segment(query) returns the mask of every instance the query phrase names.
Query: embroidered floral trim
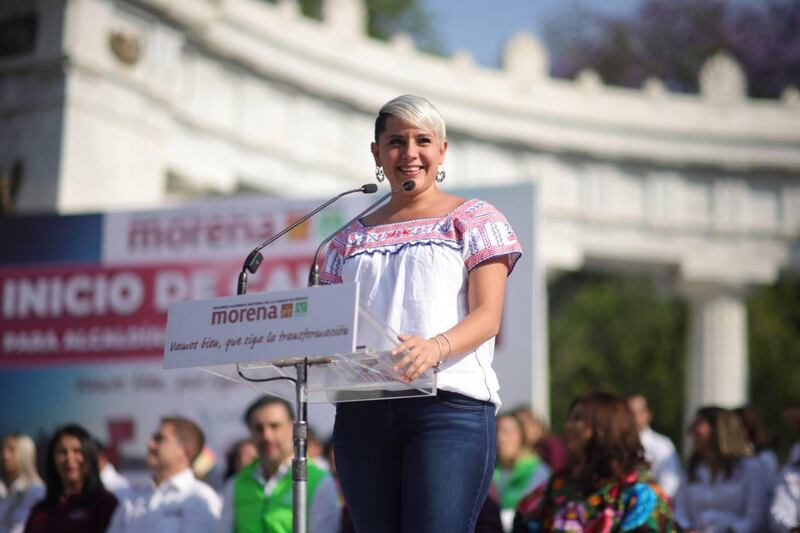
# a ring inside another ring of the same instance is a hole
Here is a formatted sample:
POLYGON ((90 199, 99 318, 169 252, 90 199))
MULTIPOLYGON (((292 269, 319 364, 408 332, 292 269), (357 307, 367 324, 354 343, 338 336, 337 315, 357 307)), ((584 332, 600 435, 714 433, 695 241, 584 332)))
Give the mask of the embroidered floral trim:
POLYGON ((501 213, 489 203, 476 199, 466 201, 442 217, 427 218, 368 226, 359 221, 354 222, 337 235, 332 242, 320 279, 326 283, 341 283, 341 270, 345 260, 361 254, 383 253, 394 254, 407 246, 422 245, 441 245, 460 251, 468 271, 489 259, 504 255, 508 256, 509 274, 521 255, 521 250, 514 231, 501 213))

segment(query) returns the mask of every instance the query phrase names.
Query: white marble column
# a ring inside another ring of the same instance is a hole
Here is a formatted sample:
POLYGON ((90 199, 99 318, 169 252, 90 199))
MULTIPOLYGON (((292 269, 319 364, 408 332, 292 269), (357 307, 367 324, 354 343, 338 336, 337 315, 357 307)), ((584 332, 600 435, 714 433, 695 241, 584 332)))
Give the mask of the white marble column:
POLYGON ((682 286, 682 291, 689 301, 690 319, 688 338, 688 355, 686 373, 686 392, 685 421, 690 422, 698 407, 706 405, 718 405, 724 407, 735 407, 747 402, 748 368, 747 321, 743 290, 739 288, 703 283, 694 283, 682 286))
POLYGON ((534 297, 537 301, 534 308, 534 339, 535 347, 533 351, 533 359, 531 369, 531 404, 535 413, 544 418, 549 425, 551 421, 549 350, 548 322, 549 318, 548 291, 547 276, 540 273, 538 268, 536 272, 534 297))

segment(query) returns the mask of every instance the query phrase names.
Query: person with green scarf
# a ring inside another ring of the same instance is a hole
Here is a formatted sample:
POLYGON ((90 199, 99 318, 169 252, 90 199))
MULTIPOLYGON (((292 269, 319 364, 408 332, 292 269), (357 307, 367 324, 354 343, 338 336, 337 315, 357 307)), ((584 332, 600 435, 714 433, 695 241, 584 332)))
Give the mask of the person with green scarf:
POLYGON ((493 476, 493 483, 496 490, 501 510, 501 519, 507 531, 510 527, 516 506, 522 497, 538 486, 546 482, 551 474, 550 468, 533 452, 525 446, 524 429, 520 420, 511 413, 502 413, 497 416, 497 463, 493 476))

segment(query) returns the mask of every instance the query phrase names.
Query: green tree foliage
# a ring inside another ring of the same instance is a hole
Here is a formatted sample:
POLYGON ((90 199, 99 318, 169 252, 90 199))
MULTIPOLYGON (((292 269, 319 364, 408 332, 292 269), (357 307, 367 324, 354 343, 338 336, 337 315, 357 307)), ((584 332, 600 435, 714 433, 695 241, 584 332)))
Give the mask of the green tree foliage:
POLYGON ((367 0, 368 19, 368 35, 381 39, 386 40, 396 33, 402 31, 411 35, 420 49, 432 51, 438 51, 442 48, 436 37, 431 24, 432 20, 431 16, 425 9, 422 3, 415 0, 367 0))
POLYGON ((751 402, 761 415, 765 423, 772 431, 778 451, 784 456, 793 439, 800 438, 797 427, 793 431, 782 423, 781 413, 785 407, 800 407, 800 278, 784 278, 771 286, 759 288, 750 297, 748 303, 749 346, 750 356, 750 392, 751 402))
MULTIPOLYGON (((375 39, 388 40, 395 34, 399 32, 405 32, 412 36, 417 46, 421 49, 440 54, 442 47, 436 37, 431 24, 432 19, 422 2, 415 0, 364 0, 367 11, 367 34, 375 39)), ((323 19, 323 0, 299 0, 300 10, 307 17, 319 20, 323 19)), ((276 0, 265 0, 274 3, 276 0)))
MULTIPOLYGON (((659 289, 651 278, 578 273, 565 276, 550 286, 550 315, 549 319, 552 417, 554 428, 560 431, 570 402, 577 396, 592 390, 606 390, 622 394, 641 392, 647 397, 655 414, 654 428, 670 436, 679 446, 685 434, 682 424, 685 375, 687 308, 680 298, 659 289)), ((774 439, 775 448, 784 457, 791 443, 800 438, 800 428, 789 428, 781 418, 786 407, 800 407, 800 277, 786 277, 772 285, 755 288, 747 302, 751 404, 756 408, 774 439)))
POLYGON ((747 74, 750 95, 756 97, 776 97, 789 85, 800 85, 800 0, 771 0, 747 3, 727 0, 642 0, 638 10, 631 16, 611 16, 580 7, 561 13, 549 24, 545 38, 552 55, 552 73, 559 77, 572 77, 581 69, 590 68, 598 72, 605 82, 614 85, 637 87, 648 77, 660 78, 672 91, 697 92, 698 77, 702 64, 716 52, 726 51, 738 59, 747 74))
POLYGON ((553 427, 560 432, 570 403, 576 396, 595 390, 604 390, 624 394, 640 392, 646 396, 654 413, 653 428, 668 435, 677 443, 681 443, 684 381, 686 309, 681 300, 658 289, 650 277, 578 273, 565 276, 550 286, 549 336, 551 373, 550 382, 553 427))

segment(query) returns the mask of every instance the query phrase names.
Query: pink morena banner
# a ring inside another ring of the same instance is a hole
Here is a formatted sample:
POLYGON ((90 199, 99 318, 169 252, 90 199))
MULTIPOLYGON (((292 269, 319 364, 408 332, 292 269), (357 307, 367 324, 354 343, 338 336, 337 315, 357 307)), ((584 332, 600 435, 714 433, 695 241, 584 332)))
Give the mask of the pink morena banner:
MULTIPOLYGON (((7 269, 0 269, 0 301, 2 305, 2 332, 0 336, 0 367, 119 361, 133 359, 159 359, 163 356, 164 334, 168 304, 172 302, 229 295, 235 293, 235 283, 241 264, 229 260, 217 263, 211 262, 139 265, 126 267, 114 267, 99 265, 65 265, 7 269)), ((305 277, 310 257, 284 257, 265 260, 251 286, 252 292, 261 292, 278 278, 281 284, 288 282, 298 286, 305 277)))

